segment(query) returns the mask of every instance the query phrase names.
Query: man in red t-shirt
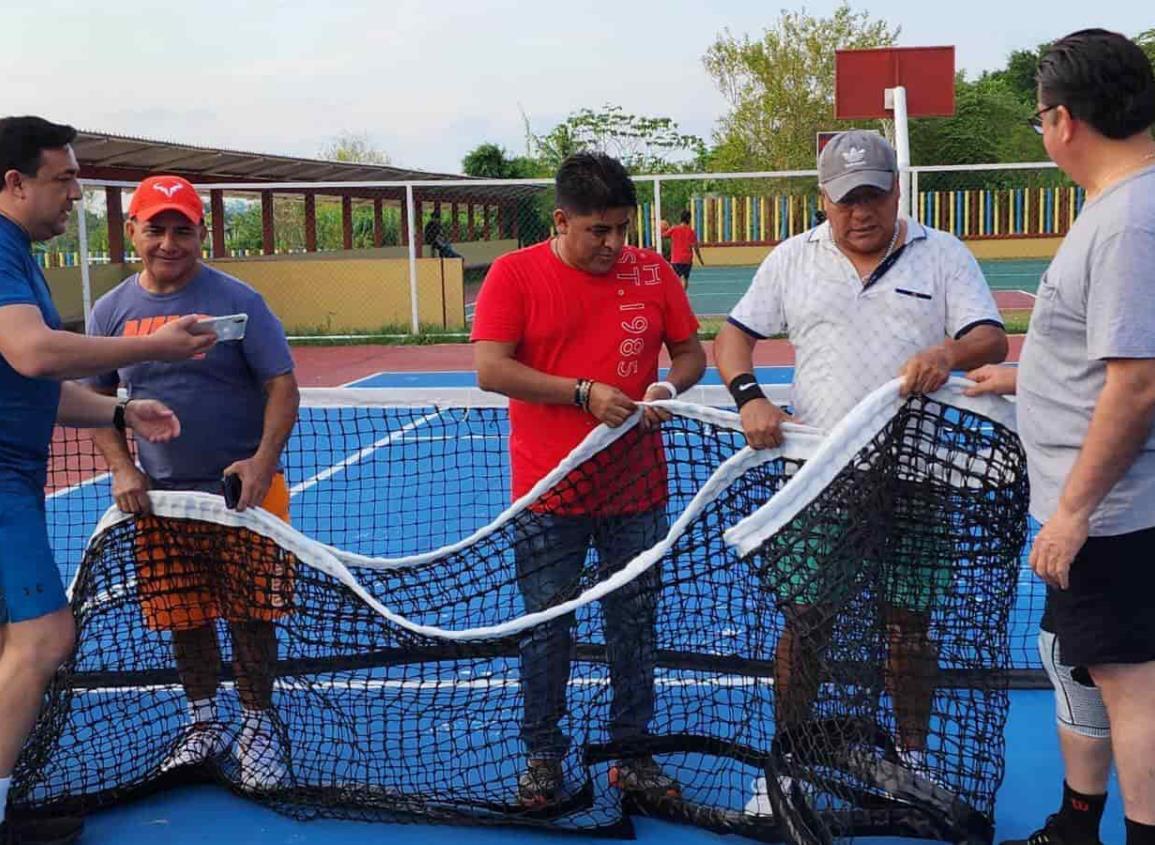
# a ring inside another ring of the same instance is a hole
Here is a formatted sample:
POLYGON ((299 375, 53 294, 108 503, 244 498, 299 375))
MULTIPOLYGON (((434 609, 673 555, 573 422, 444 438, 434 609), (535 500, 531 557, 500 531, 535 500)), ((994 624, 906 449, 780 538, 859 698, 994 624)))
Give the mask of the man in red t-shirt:
MULTIPOLYGON (((635 187, 621 163, 603 154, 578 153, 563 161, 556 178, 555 239, 498 258, 488 273, 477 302, 472 335, 479 386, 510 396, 510 447, 514 500, 524 496, 600 423, 616 428, 635 414, 638 402, 672 398, 697 382, 705 369, 705 354, 696 335, 698 324, 677 276, 659 254, 625 245, 630 221, 637 204, 635 187), (657 382, 659 355, 663 343, 672 358, 668 381, 657 382)), ((597 550, 600 576, 616 571, 667 533, 665 474, 659 441, 651 450, 644 443, 631 453, 616 455, 583 494, 550 496, 531 505, 515 543, 518 580, 527 613, 542 610, 577 594, 590 544, 597 550), (637 473, 625 496, 598 495, 628 472, 637 473)), ((525 702, 522 731, 529 762, 517 783, 522 805, 537 809, 559 801, 563 784, 562 762, 570 743, 558 725, 565 714, 574 618, 571 614, 533 628, 520 642, 521 684, 525 702)), ((610 715, 612 739, 624 745, 645 735, 654 709, 655 623, 660 580, 656 565, 603 598, 606 648, 614 697, 610 715)), ((624 752, 613 775, 621 788, 659 798, 678 794, 678 785, 647 755, 624 752)), ((641 424, 650 428, 660 421, 656 410, 647 407, 641 424)))
POLYGON ((682 212, 679 224, 667 230, 665 234, 671 241, 670 262, 678 276, 682 279, 683 286, 688 289, 694 254, 696 254, 700 264, 705 265, 697 240, 696 234, 691 225, 691 215, 688 210, 682 212))

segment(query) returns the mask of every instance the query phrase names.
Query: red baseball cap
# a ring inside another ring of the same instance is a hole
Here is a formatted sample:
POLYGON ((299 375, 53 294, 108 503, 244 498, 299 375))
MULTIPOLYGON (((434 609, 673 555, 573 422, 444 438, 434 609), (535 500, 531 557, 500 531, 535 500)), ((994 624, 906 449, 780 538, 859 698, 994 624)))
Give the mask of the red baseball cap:
POLYGON ((203 205, 194 187, 185 179, 178 176, 159 175, 149 177, 142 181, 134 193, 128 208, 128 216, 146 222, 160 212, 171 210, 179 212, 196 224, 204 221, 204 210, 203 205))

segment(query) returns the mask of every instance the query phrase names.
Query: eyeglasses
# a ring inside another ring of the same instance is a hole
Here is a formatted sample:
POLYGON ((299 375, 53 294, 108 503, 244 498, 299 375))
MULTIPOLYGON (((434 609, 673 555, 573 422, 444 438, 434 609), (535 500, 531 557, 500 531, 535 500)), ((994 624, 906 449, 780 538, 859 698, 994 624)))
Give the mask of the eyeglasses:
POLYGON ((1041 136, 1044 132, 1044 128, 1042 118, 1044 114, 1058 107, 1058 103, 1041 109, 1034 113, 1032 117, 1027 120, 1028 124, 1041 136))

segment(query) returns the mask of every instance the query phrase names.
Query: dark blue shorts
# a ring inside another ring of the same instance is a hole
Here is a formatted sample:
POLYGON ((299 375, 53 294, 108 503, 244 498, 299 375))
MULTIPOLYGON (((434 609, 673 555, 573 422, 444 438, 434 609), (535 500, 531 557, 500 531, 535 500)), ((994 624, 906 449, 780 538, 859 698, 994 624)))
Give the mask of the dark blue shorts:
POLYGON ((43 493, 32 487, 26 490, 0 486, 0 624, 21 622, 39 618, 68 605, 60 574, 49 543, 43 493))

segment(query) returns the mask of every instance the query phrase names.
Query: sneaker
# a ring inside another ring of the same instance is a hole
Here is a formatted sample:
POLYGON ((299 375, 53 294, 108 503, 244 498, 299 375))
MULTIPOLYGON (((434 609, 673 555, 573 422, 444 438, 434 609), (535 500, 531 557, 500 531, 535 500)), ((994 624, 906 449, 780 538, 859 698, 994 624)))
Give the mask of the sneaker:
MULTIPOLYGON (((766 776, 758 776, 752 783, 753 796, 747 801, 744 810, 745 814, 754 816, 773 817, 774 813, 771 801, 768 794, 766 776)), ((789 775, 781 774, 776 776, 781 793, 788 798, 793 798, 796 784, 803 796, 808 793, 804 786, 806 782, 796 779, 789 775)))
POLYGON ((177 741, 160 766, 160 773, 164 774, 181 767, 199 765, 217 757, 225 751, 227 744, 224 726, 218 722, 196 722, 185 727, 177 741))
POLYGON ((681 794, 681 788, 676 780, 663 772, 661 768, 652 757, 647 756, 620 761, 610 772, 610 784, 627 792, 636 793, 652 800, 664 798, 678 798, 681 794))
POLYGON ((898 757, 901 765, 911 773, 914 777, 932 784, 936 787, 945 789, 944 785, 929 764, 925 750, 913 749, 898 749, 898 757))
POLYGON ((288 773, 284 752, 279 736, 272 727, 255 728, 251 726, 245 726, 241 731, 233 747, 233 755, 238 762, 241 785, 248 790, 261 792, 275 790, 285 783, 288 773))
POLYGON ((768 817, 772 817, 774 813, 768 794, 767 783, 765 776, 758 776, 752 783, 753 796, 745 804, 744 811, 745 815, 768 817))
POLYGON ((1033 832, 1025 839, 1004 841, 999 845, 1103 845, 1097 838, 1093 839, 1081 840, 1062 829, 1060 815, 1056 812, 1048 817, 1043 827, 1033 832))
POLYGON ((856 747, 849 750, 843 762, 845 770, 882 794, 898 800, 928 803, 948 812, 955 803, 958 797, 940 781, 937 773, 927 764, 924 751, 902 751, 894 758, 883 753, 881 749, 856 747))
POLYGON ((78 840, 83 831, 84 823, 82 817, 66 816, 10 818, 0 823, 0 845, 70 845, 78 840))
POLYGON ((518 798, 521 805, 528 809, 539 809, 558 801, 564 778, 561 760, 549 758, 529 759, 526 768, 518 778, 518 798))

